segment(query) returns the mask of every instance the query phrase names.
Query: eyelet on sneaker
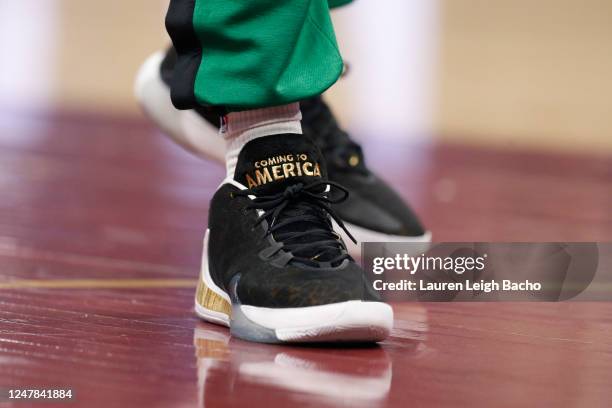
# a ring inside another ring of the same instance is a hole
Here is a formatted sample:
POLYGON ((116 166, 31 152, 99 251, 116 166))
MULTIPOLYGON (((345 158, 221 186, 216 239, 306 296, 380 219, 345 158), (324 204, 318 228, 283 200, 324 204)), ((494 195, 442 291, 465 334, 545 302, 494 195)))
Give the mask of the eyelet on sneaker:
POLYGON ((232 192, 230 192, 229 195, 230 199, 234 199, 235 197, 234 193, 232 192))

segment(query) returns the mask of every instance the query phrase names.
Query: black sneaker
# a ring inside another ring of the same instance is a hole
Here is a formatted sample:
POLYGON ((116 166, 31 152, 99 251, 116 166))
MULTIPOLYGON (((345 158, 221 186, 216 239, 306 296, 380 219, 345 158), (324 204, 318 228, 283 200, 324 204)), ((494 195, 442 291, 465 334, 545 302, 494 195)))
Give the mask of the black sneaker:
MULTIPOLYGON (((346 240, 350 253, 359 254, 360 242, 408 242, 423 243, 423 251, 431 239, 431 234, 423 228, 417 217, 397 193, 367 168, 361 148, 338 126, 333 114, 319 97, 301 102, 303 118, 302 123, 304 134, 313 139, 322 152, 329 172, 329 179, 347 187, 351 193, 349 199, 335 208, 357 240, 357 245, 350 241, 341 229, 335 228, 346 240)), ((176 58, 175 52, 171 49, 167 52, 159 52, 150 57, 142 66, 136 82, 136 95, 144 110, 165 133, 188 150, 200 156, 224 163, 225 151, 224 141, 218 135, 219 117, 204 109, 192 110, 178 110, 171 104, 169 87, 176 58)), ((416 252, 420 246, 414 246, 416 252)))
POLYGON ((392 308, 381 301, 366 279, 364 271, 351 258, 342 239, 332 230, 332 218, 344 229, 331 204, 344 198, 347 193, 341 186, 327 180, 325 165, 318 148, 302 135, 285 134, 258 138, 246 144, 239 155, 234 178, 225 180, 212 199, 205 241, 201 275, 196 296, 196 313, 205 320, 230 326, 232 335, 248 340, 262 342, 381 341, 389 335, 393 320, 392 308), (331 199, 329 191, 339 191, 337 198, 331 199))
POLYGON ((342 185, 350 191, 348 199, 334 207, 350 231, 357 237, 359 242, 421 242, 428 243, 431 239, 431 234, 424 229, 416 215, 396 192, 367 167, 361 147, 350 138, 348 134, 339 127, 333 114, 320 96, 300 102, 303 117, 302 124, 304 135, 310 137, 321 150, 325 160, 329 179, 342 185))

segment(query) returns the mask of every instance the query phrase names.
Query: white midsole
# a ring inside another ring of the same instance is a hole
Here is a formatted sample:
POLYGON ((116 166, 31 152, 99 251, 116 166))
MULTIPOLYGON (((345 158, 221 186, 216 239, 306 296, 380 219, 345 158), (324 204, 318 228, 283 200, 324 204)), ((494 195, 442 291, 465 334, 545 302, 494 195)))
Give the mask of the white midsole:
POLYGON ((241 310, 247 318, 258 325, 272 330, 307 329, 329 325, 340 326, 370 326, 391 329, 393 322, 393 312, 390 306, 381 302, 366 302, 358 300, 337 303, 297 308, 268 308, 245 305, 241 305, 241 310))

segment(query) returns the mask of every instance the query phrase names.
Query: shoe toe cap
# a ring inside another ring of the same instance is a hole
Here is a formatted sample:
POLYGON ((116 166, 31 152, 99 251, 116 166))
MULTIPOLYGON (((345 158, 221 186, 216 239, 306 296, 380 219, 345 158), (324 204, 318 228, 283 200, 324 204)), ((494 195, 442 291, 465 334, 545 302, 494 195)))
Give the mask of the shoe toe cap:
POLYGON ((351 176, 338 181, 349 189, 350 194, 347 200, 337 206, 337 211, 342 219, 364 228, 383 233, 393 235, 415 237, 425 235, 425 229, 416 215, 398 194, 376 176, 372 175, 367 177, 351 176))

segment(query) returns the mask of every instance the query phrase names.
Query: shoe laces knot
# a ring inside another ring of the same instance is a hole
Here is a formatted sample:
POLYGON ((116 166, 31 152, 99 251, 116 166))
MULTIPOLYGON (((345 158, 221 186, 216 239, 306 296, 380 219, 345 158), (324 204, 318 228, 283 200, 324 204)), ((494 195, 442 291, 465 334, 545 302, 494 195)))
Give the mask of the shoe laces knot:
POLYGON ((266 236, 273 234, 276 240, 283 243, 285 249, 293 253, 296 258, 305 263, 312 263, 319 259, 327 257, 333 264, 348 258, 346 247, 334 231, 329 218, 333 219, 354 243, 357 243, 331 205, 341 203, 347 199, 349 192, 339 184, 329 181, 317 181, 310 184, 298 183, 288 186, 284 190, 274 194, 264 194, 254 189, 246 189, 235 193, 236 196, 250 196, 251 202, 246 208, 262 210, 255 225, 261 224, 265 219, 268 223, 266 236), (341 194, 334 198, 330 198, 331 189, 339 190, 341 194))

